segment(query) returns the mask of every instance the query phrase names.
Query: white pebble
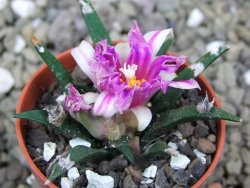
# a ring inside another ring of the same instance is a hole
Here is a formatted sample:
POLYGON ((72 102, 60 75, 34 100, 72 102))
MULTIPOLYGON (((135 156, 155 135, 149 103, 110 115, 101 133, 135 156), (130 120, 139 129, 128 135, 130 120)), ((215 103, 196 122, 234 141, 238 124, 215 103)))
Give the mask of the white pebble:
POLYGON ((185 146, 187 142, 187 139, 181 139, 183 140, 179 141, 179 144, 183 146, 185 146))
POLYGON ((205 159, 206 155, 206 154, 203 153, 196 149, 193 150, 193 151, 197 158, 201 160, 202 164, 206 164, 206 157, 205 159))
POLYGON ((206 155, 207 154, 203 153, 196 149, 193 150, 193 151, 195 155, 199 158, 200 157, 205 157, 206 155))
POLYGON ((250 70, 246 71, 244 74, 244 78, 245 82, 249 87, 250 85, 250 70))
POLYGON ((15 83, 15 81, 13 77, 9 71, 7 69, 3 68, 0 67, 0 94, 4 94, 8 92, 13 87, 15 83))
POLYGON ((185 155, 178 153, 178 155, 174 156, 175 155, 171 155, 170 166, 174 169, 176 170, 185 169, 190 162, 190 159, 185 155))
POLYGON ((61 188, 72 188, 73 186, 73 181, 66 177, 62 177, 61 180, 61 188))
POLYGON ((144 184, 148 184, 153 183, 153 180, 151 179, 144 179, 139 183, 144 184))
POLYGON ((144 170, 143 175, 144 177, 149 178, 155 178, 157 171, 157 166, 155 165, 150 165, 149 167, 144 170))
POLYGON ((206 46, 206 50, 207 52, 211 52, 212 54, 217 55, 219 54, 219 49, 220 47, 224 47, 225 46, 225 42, 223 41, 211 41, 213 42, 209 42, 206 46))
POLYGON ((180 141, 183 137, 181 132, 177 130, 178 131, 174 131, 173 134, 174 135, 178 137, 179 140, 180 138, 180 141))
POLYGON ((86 174, 88 181, 88 183, 87 188, 113 188, 114 186, 114 179, 110 176, 102 176, 90 170, 86 170, 86 174))
POLYGON ((169 147, 174 149, 177 150, 178 148, 176 143, 170 142, 168 144, 169 147))
POLYGON ((15 41, 14 51, 15 53, 19 53, 25 48, 26 44, 26 43, 22 36, 18 35, 17 34, 15 41))
POLYGON ((7 6, 8 2, 7 0, 0 0, 0 10, 5 10, 3 9, 7 6))
POLYGON ((85 140, 78 137, 76 138, 74 138, 69 141, 69 145, 73 148, 77 146, 82 146, 91 147, 91 143, 85 140))
POLYGON ((34 2, 30 0, 14 0, 13 2, 12 0, 11 7, 14 13, 22 18, 26 18, 34 14, 36 10, 36 6, 34 2))
POLYGON ((70 180, 74 180, 73 181, 79 177, 80 177, 80 175, 78 169, 76 167, 72 167, 72 168, 68 170, 67 175, 70 180))
POLYGON ((190 27, 197 27, 203 23, 205 17, 204 16, 200 9, 196 8, 194 8, 191 12, 189 16, 187 21, 187 25, 190 27))
POLYGON ((56 144, 52 142, 46 142, 45 144, 44 142, 43 156, 44 160, 48 162, 54 155, 56 150, 56 144))

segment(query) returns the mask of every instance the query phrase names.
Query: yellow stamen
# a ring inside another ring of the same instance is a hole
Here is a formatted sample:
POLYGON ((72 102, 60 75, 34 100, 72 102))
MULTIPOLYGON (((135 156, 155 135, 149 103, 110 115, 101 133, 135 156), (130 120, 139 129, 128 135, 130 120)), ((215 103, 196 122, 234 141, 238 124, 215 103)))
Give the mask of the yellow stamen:
POLYGON ((133 78, 127 79, 127 81, 129 88, 131 88, 135 86, 140 87, 142 83, 146 81, 145 79, 138 80, 137 81, 136 76, 131 77, 133 78))

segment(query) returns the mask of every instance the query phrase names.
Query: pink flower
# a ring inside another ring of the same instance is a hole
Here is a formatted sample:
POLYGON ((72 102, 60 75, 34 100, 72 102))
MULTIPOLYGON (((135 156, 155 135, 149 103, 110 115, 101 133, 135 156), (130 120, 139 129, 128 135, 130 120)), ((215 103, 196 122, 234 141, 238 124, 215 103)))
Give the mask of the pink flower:
POLYGON ((71 53, 77 63, 83 72, 91 79, 95 86, 99 90, 100 94, 95 102, 92 110, 93 110, 94 115, 101 116, 108 118, 112 117, 115 113, 135 109, 140 106, 144 108, 145 103, 160 89, 165 93, 169 86, 172 87, 184 89, 200 88, 195 80, 173 81, 175 73, 182 64, 186 61, 186 57, 179 57, 166 55, 156 56, 156 55, 163 43, 169 35, 173 35, 172 29, 167 29, 159 31, 152 31, 147 33, 143 36, 136 21, 134 23, 128 35, 128 43, 120 43, 115 46, 108 45, 106 39, 97 43, 95 49, 90 44, 83 40, 80 45, 72 50, 71 53))
POLYGON ((68 84, 67 87, 68 93, 65 99, 64 106, 65 109, 69 111, 70 115, 75 118, 76 117, 75 113, 81 111, 89 111, 92 107, 91 103, 93 103, 96 99, 98 95, 99 94, 92 93, 90 92, 83 95, 79 93, 76 89, 72 84, 68 84))

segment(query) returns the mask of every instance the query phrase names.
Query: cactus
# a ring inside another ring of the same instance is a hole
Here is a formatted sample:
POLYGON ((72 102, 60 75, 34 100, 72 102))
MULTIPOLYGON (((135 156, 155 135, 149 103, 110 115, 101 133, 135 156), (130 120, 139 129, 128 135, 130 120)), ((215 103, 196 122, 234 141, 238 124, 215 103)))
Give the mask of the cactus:
MULTIPOLYGON (((51 168, 47 183, 54 180, 65 172, 74 165, 85 161, 102 159, 119 154, 123 154, 126 159, 133 165, 135 162, 133 153, 128 140, 138 134, 140 138, 141 155, 145 157, 152 158, 165 154, 169 147, 165 142, 158 140, 159 136, 167 134, 168 130, 175 128, 178 124, 200 120, 222 119, 231 121, 240 122, 240 118, 213 106, 213 102, 209 102, 207 96, 201 104, 175 108, 177 102, 184 92, 182 88, 197 88, 197 84, 193 79, 227 51, 229 49, 225 47, 220 47, 216 53, 209 52, 200 58, 193 64, 178 73, 178 76, 173 80, 162 86, 164 92, 169 85, 178 88, 168 88, 166 94, 159 91, 151 100, 152 106, 151 108, 152 112, 144 105, 149 99, 145 95, 145 101, 142 101, 143 105, 128 107, 129 100, 123 102, 127 96, 131 96, 133 94, 122 93, 120 100, 114 99, 115 95, 108 93, 111 86, 112 93, 121 89, 121 86, 117 89, 111 84, 113 77, 111 77, 107 80, 100 80, 109 74, 105 71, 105 76, 97 79, 93 76, 100 74, 99 70, 107 70, 102 67, 95 69, 87 74, 97 89, 85 88, 78 90, 78 83, 74 83, 70 75, 48 49, 43 46, 39 40, 33 37, 32 40, 38 53, 54 75, 59 85, 66 91, 68 104, 67 108, 60 106, 63 115, 59 122, 52 120, 51 119, 49 110, 34 110, 17 114, 13 117, 36 121, 50 129, 54 129, 56 132, 66 134, 72 137, 80 137, 90 142, 93 148, 89 148, 82 146, 76 146, 57 158, 50 164, 51 168), (107 130, 111 125, 114 128, 107 137, 107 130), (111 133, 116 133, 120 137, 112 137, 111 133), (71 83, 71 93, 66 89, 71 83), (104 124, 105 120, 110 120, 108 124, 104 124), (119 138, 110 140, 105 141, 110 138, 119 138), (119 101, 122 105, 116 105, 119 101), (147 117, 143 116, 147 113, 147 117), (104 142, 100 141, 104 138, 104 142)), ((93 41, 97 49, 95 53, 97 53, 105 47, 105 52, 100 53, 104 62, 115 61, 117 57, 112 46, 107 46, 112 44, 111 40, 109 36, 90 2, 86 0, 80 0, 80 5, 83 17, 85 21, 93 41)), ((145 84, 145 79, 138 80, 135 74, 139 65, 127 65, 125 63, 124 67, 119 69, 119 74, 123 74, 123 77, 118 80, 114 80, 115 84, 120 83, 121 85, 128 84, 128 87, 126 91, 134 87, 139 88, 145 84)), ((173 42, 173 37, 167 37, 171 30, 165 30, 156 34, 164 34, 166 39, 162 46, 155 51, 153 55, 160 58, 170 58, 165 66, 170 66, 170 69, 178 67, 183 62, 183 58, 177 58, 173 56, 163 56, 173 42), (172 60, 176 63, 173 67, 172 60)), ((88 56, 88 62, 81 66, 85 68, 83 71, 93 68, 102 64, 88 65, 92 62, 88 56)), ((140 34, 136 21, 131 29, 130 38, 135 33, 140 34)), ((94 49, 84 41, 81 45, 87 47, 86 52, 94 53, 94 49)), ((141 48, 147 48, 154 43, 150 39, 144 40, 139 37, 142 42, 149 42, 141 48)), ((110 72, 116 71, 114 67, 105 67, 113 70, 110 72)), ((131 45, 139 45, 138 40, 131 45)), ((96 61, 97 57, 92 57, 96 61)), ((161 79, 161 84, 165 83, 161 79)), ((71 53, 73 56, 78 54, 71 53)), ((146 71, 147 67, 143 67, 146 71)))

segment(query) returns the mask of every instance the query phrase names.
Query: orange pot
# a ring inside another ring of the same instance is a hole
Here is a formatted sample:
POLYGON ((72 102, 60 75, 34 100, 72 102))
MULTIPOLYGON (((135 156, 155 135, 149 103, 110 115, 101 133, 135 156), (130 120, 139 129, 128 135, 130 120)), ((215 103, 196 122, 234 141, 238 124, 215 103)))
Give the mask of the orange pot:
MULTIPOLYGON (((23 90, 18 103, 16 111, 18 113, 26 111, 32 110, 35 105, 36 101, 42 94, 46 92, 47 88, 54 82, 54 77, 48 68, 44 63, 38 70, 27 83, 23 90)), ((16 119, 16 132, 20 147, 28 163, 30 169, 34 175, 39 184, 44 188, 57 188, 57 186, 51 183, 46 186, 44 184, 47 178, 45 176, 38 168, 33 161, 29 154, 27 150, 25 141, 27 125, 27 121, 22 119, 16 119)), ((224 121, 220 120, 217 123, 217 149, 211 164, 205 173, 191 188, 197 188, 201 186, 206 180, 215 168, 217 164, 222 153, 225 137, 225 125, 224 121)), ((68 50, 58 55, 59 61, 63 64, 68 71, 72 71, 76 65, 76 64, 73 58, 70 54, 70 50, 68 50)), ((206 90, 209 96, 210 100, 215 97, 215 93, 211 86, 206 79, 202 76, 198 76, 197 80, 203 90, 206 90)), ((214 104, 218 107, 221 107, 221 105, 217 97, 214 104)))

